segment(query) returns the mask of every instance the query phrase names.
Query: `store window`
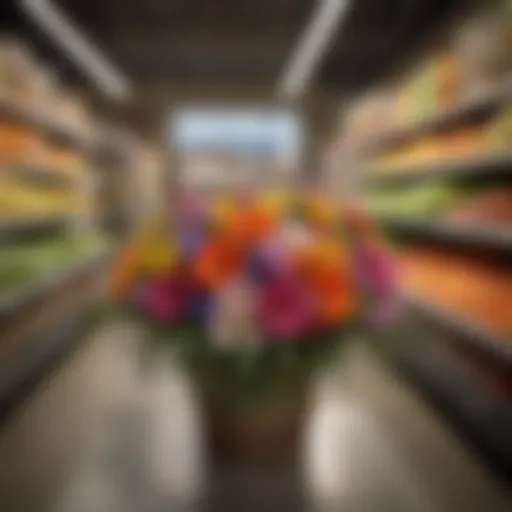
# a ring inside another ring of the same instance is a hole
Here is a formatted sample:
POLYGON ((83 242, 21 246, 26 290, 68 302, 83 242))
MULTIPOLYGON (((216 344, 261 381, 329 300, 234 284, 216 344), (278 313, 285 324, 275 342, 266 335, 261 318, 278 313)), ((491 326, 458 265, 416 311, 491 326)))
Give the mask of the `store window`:
POLYGON ((183 185, 197 187, 220 187, 244 185, 256 186, 293 178, 301 168, 305 143, 305 136, 300 116, 295 113, 282 109, 202 107, 187 107, 175 112, 171 116, 169 133, 170 141, 178 153, 179 175, 183 185))

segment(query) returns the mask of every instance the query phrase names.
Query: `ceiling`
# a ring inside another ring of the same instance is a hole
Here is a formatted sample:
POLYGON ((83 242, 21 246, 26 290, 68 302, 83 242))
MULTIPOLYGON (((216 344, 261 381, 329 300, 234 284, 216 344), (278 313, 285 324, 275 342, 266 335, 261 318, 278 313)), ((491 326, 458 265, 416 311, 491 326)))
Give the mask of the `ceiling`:
MULTIPOLYGON (((315 2, 311 0, 55 0, 72 19, 77 21, 105 53, 135 82, 171 81, 175 83, 203 82, 272 84, 276 82, 308 20, 315 2)), ((444 22, 471 0, 352 0, 348 13, 334 41, 319 68, 315 83, 344 93, 356 90, 394 70, 444 22)), ((17 12, 13 2, 1 0, 0 12, 4 27, 15 28, 35 39, 38 50, 44 54, 55 51, 44 36, 40 34, 17 12)), ((76 78, 76 70, 68 64, 66 68, 70 76, 76 78)))

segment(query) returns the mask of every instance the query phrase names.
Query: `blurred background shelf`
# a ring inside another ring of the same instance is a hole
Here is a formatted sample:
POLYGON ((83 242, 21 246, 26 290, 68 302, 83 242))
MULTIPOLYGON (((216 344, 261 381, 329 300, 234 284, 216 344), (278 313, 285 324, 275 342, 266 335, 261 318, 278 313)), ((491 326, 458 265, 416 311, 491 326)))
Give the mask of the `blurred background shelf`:
POLYGON ((20 163, 14 164, 8 163, 0 164, 0 177, 15 177, 20 178, 31 183, 43 185, 74 186, 82 178, 81 174, 67 172, 57 168, 45 165, 26 163, 20 163))
POLYGON ((512 339, 493 333, 490 328, 482 325, 475 319, 449 309, 441 305, 436 304, 435 301, 414 293, 407 293, 405 297, 406 302, 413 310, 446 328, 456 335, 458 341, 462 343, 467 344, 476 352, 493 363, 512 369, 512 339))
POLYGON ((31 233, 41 230, 51 230, 64 227, 69 226, 76 216, 68 213, 62 213, 45 216, 40 214, 34 215, 15 216, 8 218, 4 217, 0 219, 0 240, 15 235, 28 232, 31 233))
POLYGON ((512 227, 479 222, 466 222, 452 221, 438 218, 430 219, 387 216, 378 216, 378 221, 387 229, 417 238, 432 240, 456 246, 462 246, 493 251, 503 253, 508 256, 512 255, 512 227))
MULTIPOLYGON (((107 263, 113 254, 112 249, 91 250, 86 254, 68 257, 66 261, 54 261, 38 272, 31 276, 25 268, 20 267, 25 274, 20 284, 10 285, 7 290, 0 291, 0 316, 7 316, 18 313, 20 309, 56 291, 72 280, 107 263)), ((34 272, 33 268, 29 269, 34 272)))
POLYGON ((84 135, 77 132, 61 123, 54 120, 49 116, 42 114, 15 102, 5 97, 0 97, 0 118, 9 120, 26 126, 31 127, 47 136, 73 148, 73 149, 87 152, 92 150, 92 141, 84 135))
POLYGON ((67 311, 52 322, 44 329, 32 335, 12 356, 0 360, 0 426, 4 424, 37 389, 40 384, 48 380, 51 375, 57 368, 60 362, 64 362, 74 348, 84 341, 90 324, 89 317, 89 305, 81 304, 67 311))
POLYGON ((367 181, 368 187, 376 187, 406 183, 414 183, 428 180, 453 179, 512 177, 512 151, 505 151, 461 158, 455 158, 423 164, 413 164, 409 167, 390 172, 369 171, 367 181))
POLYGON ((485 93, 481 93, 472 98, 452 107, 437 111, 426 117, 392 130, 382 135, 378 135, 363 143, 360 151, 366 155, 371 155, 421 136, 450 129, 462 124, 468 123, 476 117, 494 110, 507 103, 512 97, 512 76, 488 89, 485 93))
POLYGON ((507 486, 510 482, 512 471, 512 408, 509 401, 495 395, 491 392, 433 338, 423 330, 411 325, 405 337, 390 336, 371 346, 381 357, 395 368, 454 428, 482 457, 489 467, 507 486))

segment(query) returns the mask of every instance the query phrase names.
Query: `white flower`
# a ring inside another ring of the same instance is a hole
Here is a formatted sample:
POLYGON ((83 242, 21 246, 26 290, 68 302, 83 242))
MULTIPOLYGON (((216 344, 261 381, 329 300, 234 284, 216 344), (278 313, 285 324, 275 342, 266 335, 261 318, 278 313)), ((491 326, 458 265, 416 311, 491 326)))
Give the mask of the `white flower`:
POLYGON ((249 282, 240 276, 232 280, 219 290, 217 294, 210 334, 213 342, 219 347, 229 347, 254 342, 259 338, 254 320, 254 292, 249 282))

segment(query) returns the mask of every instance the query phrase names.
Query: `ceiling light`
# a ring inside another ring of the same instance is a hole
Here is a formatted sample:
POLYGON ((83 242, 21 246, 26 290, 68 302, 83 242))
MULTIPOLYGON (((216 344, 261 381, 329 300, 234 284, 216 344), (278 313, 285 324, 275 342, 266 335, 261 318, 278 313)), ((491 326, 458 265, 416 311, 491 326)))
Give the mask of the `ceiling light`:
POLYGON ((102 92, 114 99, 120 100, 128 98, 130 92, 130 87, 127 81, 101 53, 99 49, 84 36, 57 7, 48 0, 22 0, 22 4, 29 15, 43 30, 49 34, 73 62, 79 65, 83 70, 102 92))
POLYGON ((285 98, 295 98, 301 95, 308 87, 320 62, 333 38, 344 14, 346 13, 349 4, 348 0, 320 0, 316 5, 305 31, 302 36, 290 61, 286 67, 279 84, 279 91, 285 98))

